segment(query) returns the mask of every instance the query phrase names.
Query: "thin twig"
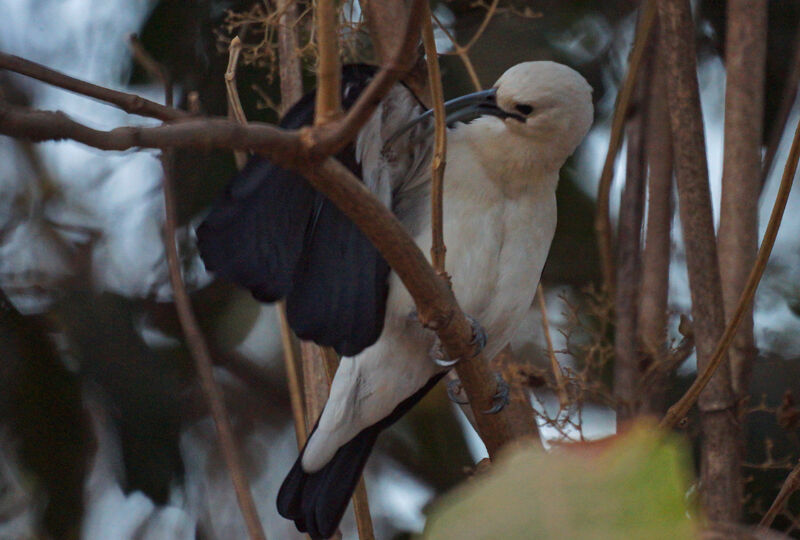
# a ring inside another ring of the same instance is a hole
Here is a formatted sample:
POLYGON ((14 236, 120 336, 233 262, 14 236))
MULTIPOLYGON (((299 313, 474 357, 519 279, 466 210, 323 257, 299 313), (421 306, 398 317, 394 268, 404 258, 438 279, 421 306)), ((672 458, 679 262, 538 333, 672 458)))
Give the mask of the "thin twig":
POLYGON ((800 488, 800 462, 798 462, 791 471, 781 487, 778 494, 768 510, 761 520, 759 525, 763 527, 770 527, 777 516, 783 508, 791 495, 800 488))
POLYGON ((160 80, 164 88, 165 94, 165 105, 168 107, 173 107, 173 86, 171 74, 164 66, 155 60, 146 50, 135 33, 131 33, 128 37, 129 46, 136 61, 152 76, 160 80))
MULTIPOLYGON (((663 64, 663 50, 659 30, 656 37, 653 77, 648 98, 648 108, 646 148, 649 172, 647 193, 648 197, 645 242, 642 255, 642 275, 639 299, 638 341, 644 352, 652 361, 651 367, 660 363, 666 349, 666 332, 670 255, 671 247, 670 234, 673 214, 672 147, 663 64)), ((646 399, 653 404, 651 392, 646 399)))
POLYGON ((684 395, 668 411, 660 423, 662 428, 670 429, 687 414, 712 376, 715 370, 722 361, 739 325, 752 301, 764 272, 778 232, 791 189, 800 156, 800 123, 798 123, 778 192, 764 236, 754 265, 750 273, 745 287, 741 294, 735 311, 729 321, 707 365, 684 395))
POLYGON ((566 384, 562 370, 555 353, 551 336, 544 291, 543 286, 539 283, 536 294, 542 319, 542 326, 546 341, 548 354, 550 361, 556 384, 557 393, 559 400, 559 405, 561 409, 565 409, 569 402, 569 396, 567 392, 566 384))
POLYGON ((299 54, 297 54, 298 44, 297 32, 295 27, 297 20, 297 5, 295 0, 279 0, 277 9, 281 12, 278 25, 278 44, 281 103, 280 111, 281 115, 285 114, 289 107, 298 101, 303 95, 302 73, 299 54))
POLYGON ((447 26, 442 23, 434 13, 432 16, 439 28, 443 31, 450 41, 454 49, 454 52, 448 54, 453 54, 458 55, 468 73, 471 81, 477 92, 482 89, 480 81, 474 66, 468 54, 468 49, 459 45, 454 36, 447 27, 447 26))
MULTIPOLYGON (((237 35, 231 41, 229 48, 229 58, 227 68, 224 77, 228 102, 229 114, 239 123, 243 125, 248 124, 242 107, 238 92, 236 81, 236 72, 239 58, 242 48, 242 42, 237 35)), ((247 153, 237 149, 234 154, 236 165, 238 169, 242 169, 247 161, 247 153)))
POLYGON ((652 40, 648 40, 646 53, 634 92, 637 105, 634 112, 628 116, 626 124, 627 149, 625 178, 620 203, 616 239, 616 286, 613 298, 614 314, 614 339, 613 394, 615 398, 618 426, 627 423, 640 413, 642 403, 640 394, 641 360, 640 348, 637 339, 637 329, 642 256, 641 243, 647 169, 645 150, 648 134, 646 127, 650 112, 646 103, 652 75, 652 40))
MULTIPOLYGON (((302 384, 297 356, 295 340, 289 327, 285 309, 285 301, 279 301, 275 305, 279 323, 289 390, 298 448, 302 448, 307 438, 307 430, 304 418, 304 406, 302 396, 302 384)), ((238 36, 232 40, 229 48, 230 54, 225 79, 229 111, 230 115, 241 125, 247 125, 247 120, 239 98, 235 75, 241 48, 241 42, 238 36)), ((247 161, 247 152, 235 151, 237 168, 241 169, 247 161)))
POLYGON ((433 17, 439 27, 446 35, 450 41, 454 50, 443 54, 450 55, 457 55, 461 60, 476 90, 481 90, 482 88, 477 72, 469 56, 468 52, 483 34, 497 11, 499 0, 493 0, 492 4, 487 9, 487 11, 479 27, 470 39, 466 45, 460 45, 446 26, 433 13, 433 17))
POLYGON ((629 58, 628 71, 618 94, 612 121, 608 150, 598 185, 597 208, 595 218, 595 224, 605 289, 609 296, 613 297, 615 276, 609 204, 611 183, 613 179, 614 163, 623 138, 625 121, 648 40, 656 18, 656 0, 647 0, 641 5, 642 13, 637 26, 636 34, 629 58))
POLYGON ((334 0, 318 0, 315 12, 315 25, 318 43, 318 54, 316 104, 314 124, 318 126, 326 124, 338 119, 342 116, 341 99, 341 64, 339 56, 338 37, 338 18, 334 0))
POLYGON ((796 31, 790 68, 786 77, 780 103, 771 129, 768 138, 762 166, 761 187, 762 191, 768 178, 792 109, 795 103, 800 83, 800 27, 796 31))
MULTIPOLYGON (((293 0, 280 0, 277 5, 280 12, 278 31, 279 68, 281 95, 281 107, 280 114, 284 115, 292 104, 296 103, 302 96, 303 90, 300 60, 297 51, 298 38, 295 26, 297 21, 297 3, 293 0)), ((276 305, 284 354, 284 360, 296 434, 298 449, 302 449, 308 437, 308 427, 305 420, 306 416, 304 397, 303 370, 298 342, 289 325, 286 310, 285 301, 281 300, 276 305)))
POLYGON ((156 118, 166 121, 185 118, 189 115, 184 111, 165 106, 137 95, 113 90, 99 86, 74 78, 31 61, 12 55, 0 52, 0 68, 15 72, 61 88, 111 104, 131 114, 156 118))
POLYGON ((186 340, 195 363, 200 382, 210 408, 217 432, 224 460, 231 475, 236 495, 250 538, 257 540, 266 540, 251 493, 248 479, 241 464, 241 455, 236 443, 221 392, 214 379, 212 363, 207 345, 195 317, 183 282, 175 237, 177 222, 174 193, 171 177, 171 160, 168 151, 162 154, 162 161, 164 169, 164 189, 166 216, 164 229, 165 243, 170 276, 176 307, 186 340))
POLYGON ((308 435, 305 419, 305 414, 303 396, 303 383, 301 378, 302 368, 299 363, 297 341, 289 326, 285 306, 285 301, 281 300, 275 304, 278 317, 286 372, 297 442, 299 450, 305 445, 308 435))
POLYGON ((499 0, 493 0, 486 13, 479 27, 470 39, 467 44, 461 47, 467 53, 483 34, 493 17, 496 13, 499 0))
POLYGON ((432 264, 437 273, 447 279, 445 264, 446 248, 443 237, 443 183, 446 160, 447 143, 446 138, 446 125, 442 83, 429 7, 426 2, 426 12, 423 17, 422 35, 426 54, 429 82, 433 103, 435 127, 434 153, 432 161, 431 214, 432 233, 431 256, 432 264))
POLYGON ((353 506, 359 540, 375 540, 374 529, 372 521, 365 482, 363 473, 357 484, 352 498, 353 502, 353 506))
MULTIPOLYGON (((209 349, 192 309, 190 300, 183 280, 176 240, 177 214, 173 176, 174 150, 162 150, 160 157, 164 173, 163 180, 163 188, 165 207, 164 241, 170 280, 179 320, 199 377, 201 387, 208 403, 217 432, 224 460, 231 477, 238 504, 251 540, 266 540, 250 488, 249 482, 242 465, 241 453, 235 439, 222 392, 217 385, 213 373, 213 364, 209 349)), ((146 62, 146 68, 160 74, 165 87, 166 101, 170 106, 173 102, 171 77, 165 68, 149 56, 139 44, 136 54, 137 58, 146 62)), ((138 44, 132 37, 131 43, 138 44)))

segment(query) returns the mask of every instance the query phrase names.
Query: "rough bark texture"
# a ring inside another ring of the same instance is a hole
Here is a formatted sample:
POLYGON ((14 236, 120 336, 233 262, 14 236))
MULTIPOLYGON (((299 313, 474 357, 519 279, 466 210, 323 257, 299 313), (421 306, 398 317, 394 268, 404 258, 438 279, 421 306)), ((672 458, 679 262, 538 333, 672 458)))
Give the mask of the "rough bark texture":
MULTIPOLYGON (((667 325, 667 311, 673 203, 672 163, 673 157, 665 81, 660 29, 656 28, 657 38, 654 52, 655 62, 649 95, 646 150, 649 169, 647 219, 644 248, 642 255, 642 270, 638 317, 638 342, 648 368, 654 363, 661 364, 666 361, 667 325)), ((656 381, 643 398, 642 408, 644 413, 662 415, 665 404, 665 382, 661 376, 661 381, 656 381)))
POLYGON ((297 19, 297 6, 295 0, 279 0, 277 8, 283 12, 279 20, 278 35, 279 64, 281 96, 281 116, 285 113, 288 109, 302 97, 303 93, 302 76, 300 58, 298 54, 298 41, 295 26, 297 19))
MULTIPOLYGON (((729 0, 728 5, 726 55, 725 139, 719 237, 719 259, 726 320, 731 317, 755 260, 758 248, 757 209, 760 186, 762 126, 766 51, 767 0, 729 0)), ((753 331, 753 310, 751 306, 741 324, 729 353, 733 389, 738 397, 746 395, 749 385, 750 373, 755 354, 753 331)))
POLYGON ((640 382, 640 355, 637 341, 638 299, 641 270, 640 241, 643 215, 646 168, 644 149, 647 117, 646 99, 649 75, 649 61, 645 60, 637 83, 636 98, 639 105, 635 114, 629 118, 627 126, 627 155, 625 185, 622 195, 618 223, 615 309, 614 372, 614 394, 617 401, 617 422, 624 422, 634 417, 638 412, 641 399, 640 382))
MULTIPOLYGON (((702 369, 707 365, 724 330, 724 314, 714 231, 696 66, 694 27, 688 0, 658 0, 659 14, 664 36, 670 116, 675 156, 675 167, 692 302, 698 369, 702 369)), ((727 362, 723 362, 699 398, 702 437, 701 460, 701 478, 705 511, 712 521, 737 521, 741 512, 742 489, 739 449, 740 426, 734 411, 735 402, 730 381, 730 370, 727 362)))

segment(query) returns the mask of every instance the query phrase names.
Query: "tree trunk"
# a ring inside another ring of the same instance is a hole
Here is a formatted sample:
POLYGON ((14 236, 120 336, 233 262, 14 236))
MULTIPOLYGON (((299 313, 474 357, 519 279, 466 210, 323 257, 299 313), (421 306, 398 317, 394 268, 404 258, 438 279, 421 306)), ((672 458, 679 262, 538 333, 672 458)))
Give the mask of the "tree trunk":
MULTIPOLYGON (((659 0, 659 15, 664 38, 670 117, 675 157, 675 169, 678 188, 679 202, 691 294, 698 369, 702 369, 707 365, 724 330, 724 315, 709 185, 697 74, 693 23, 688 0, 659 0)), ((739 448, 740 427, 735 411, 735 400, 731 386, 729 363, 723 362, 698 400, 702 435, 701 458, 701 482, 705 512, 712 521, 736 521, 740 518, 742 495, 739 448)))
MULTIPOLYGON (((719 259, 726 320, 731 317, 755 260, 758 248, 757 206, 760 189, 762 127, 764 91, 767 5, 766 0, 729 0, 728 5, 726 55, 725 140, 719 236, 719 259)), ((747 394, 755 351, 752 306, 741 324, 729 353, 733 389, 739 399, 747 394)))
MULTIPOLYGON (((647 218, 645 241, 642 257, 642 273, 638 317, 638 342, 642 352, 645 366, 649 368, 654 364, 665 366, 667 351, 667 317, 673 205, 673 156, 666 88, 661 31, 658 27, 655 42, 655 63, 649 96, 646 149, 649 168, 647 218)), ((643 397, 642 412, 662 416, 665 405, 668 372, 664 372, 649 387, 643 397)))

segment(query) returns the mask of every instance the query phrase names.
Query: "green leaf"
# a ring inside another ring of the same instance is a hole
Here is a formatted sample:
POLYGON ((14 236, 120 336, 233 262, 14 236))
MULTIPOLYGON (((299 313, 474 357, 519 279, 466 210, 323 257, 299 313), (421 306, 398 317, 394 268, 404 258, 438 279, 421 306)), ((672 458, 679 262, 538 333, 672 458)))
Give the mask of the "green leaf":
POLYGON ((489 472, 453 491, 437 503, 427 524, 424 538, 432 540, 459 539, 634 539, 672 539, 697 538, 695 525, 690 519, 686 496, 689 475, 687 450, 672 437, 665 437, 651 425, 637 425, 624 435, 594 443, 565 446, 548 453, 529 447, 516 449, 501 457, 489 472))

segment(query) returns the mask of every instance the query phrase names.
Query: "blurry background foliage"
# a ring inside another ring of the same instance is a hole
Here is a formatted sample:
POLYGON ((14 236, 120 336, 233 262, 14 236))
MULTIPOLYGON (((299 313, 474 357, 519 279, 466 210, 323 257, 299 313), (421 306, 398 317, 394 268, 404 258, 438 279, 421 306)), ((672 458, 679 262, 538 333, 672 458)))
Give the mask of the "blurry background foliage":
MULTIPOLYGON (((0 537, 47 536, 76 539, 83 518, 99 507, 118 528, 134 519, 133 507, 143 516, 129 537, 162 538, 152 531, 197 531, 200 538, 238 537, 241 526, 208 420, 170 296, 159 232, 163 216, 158 165, 141 165, 121 180, 118 166, 132 155, 112 158, 82 150, 74 161, 50 157, 55 144, 37 145, 0 138, 0 303, 0 415, 0 537), (127 265, 113 254, 122 237, 143 239, 127 265), (113 192, 121 186, 144 186, 124 201, 124 213, 113 192), (183 509, 188 515, 158 514, 146 500, 183 509)), ((530 59, 552 59, 576 67, 593 86, 596 109, 595 141, 564 166, 558 192, 559 224, 543 278, 560 359, 568 370, 572 402, 558 408, 536 313, 514 341, 549 439, 579 439, 614 431, 609 386, 613 363, 608 305, 596 294, 600 279, 593 225, 594 191, 617 87, 623 75, 638 3, 630 0, 594 1, 504 1, 469 55, 484 86, 490 85, 508 66, 530 59)), ((197 92, 204 113, 225 116, 226 43, 239 33, 247 50, 237 73, 240 96, 249 119, 274 122, 280 99, 275 68, 274 6, 270 2, 235 0, 165 0, 135 3, 85 0, 73 3, 95 48, 120 44, 126 39, 117 26, 102 27, 119 10, 133 21, 125 30, 138 32, 145 48, 171 71, 182 107, 189 92, 197 92)), ((228 283, 214 282, 203 270, 187 228, 182 230, 180 243, 193 303, 210 343, 270 538, 292 534, 272 509, 278 482, 295 455, 290 412, 272 307, 264 307, 228 283)), ((480 451, 440 387, 382 438, 367 475, 379 538, 400 537, 420 527, 420 505, 460 483, 480 451), (402 514, 397 500, 406 500, 411 509, 402 514)), ((773 271, 795 318, 774 334, 755 367, 747 429, 747 519, 757 522, 800 453, 800 412, 793 401, 800 395, 800 372, 794 338, 800 294, 794 274, 773 271)), ((48 29, 60 25, 47 1, 0 0, 12 13, 0 26, 0 48, 75 73, 67 57, 97 50, 48 49, 48 29), (14 39, 13 29, 33 24, 41 46, 14 39)), ((192 227, 235 171, 231 152, 179 151, 176 182, 181 224, 192 227)), ((798 1, 770 1, 765 133, 770 130, 792 55, 800 14, 798 1)), ((695 2, 700 62, 724 56, 724 1, 695 2)), ((472 36, 487 13, 486 1, 459 0, 434 3, 437 15, 462 44, 472 36)), ((159 86, 126 56, 121 66, 101 67, 93 81, 158 96, 159 86)), ((344 4, 343 53, 347 61, 369 61, 373 58, 350 4, 344 4)), ((0 72, 0 91, 7 101, 39 105, 43 99, 35 84, 0 72)), ((472 91, 470 80, 458 56, 441 57, 446 98, 472 91)), ((314 46, 309 24, 311 3, 304 3, 300 30, 306 89, 313 85, 314 46)), ((775 525, 797 535, 800 499, 795 498, 775 525)), ((694 370, 680 369, 666 400, 672 403, 688 385, 694 370)), ((687 300, 685 286, 671 297, 673 327, 687 300)), ((103 520, 84 521, 84 535, 103 537, 103 520)), ((439 47, 446 49, 447 37, 438 33, 439 47)))

